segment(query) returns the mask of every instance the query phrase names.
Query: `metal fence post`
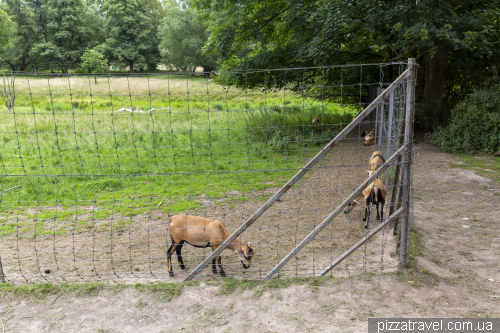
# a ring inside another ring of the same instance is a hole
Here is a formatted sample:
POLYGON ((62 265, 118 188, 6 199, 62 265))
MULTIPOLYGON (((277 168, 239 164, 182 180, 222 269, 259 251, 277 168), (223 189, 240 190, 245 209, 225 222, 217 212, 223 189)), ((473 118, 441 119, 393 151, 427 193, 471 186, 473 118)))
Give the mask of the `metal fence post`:
POLYGON ((403 194, 402 199, 404 211, 401 221, 401 225, 399 241, 399 267, 407 267, 408 263, 408 248, 410 216, 411 211, 410 206, 410 189, 412 157, 413 147, 412 143, 413 139, 413 132, 414 110, 415 106, 414 102, 416 78, 416 62, 415 58, 410 58, 408 61, 408 66, 410 70, 410 74, 407 81, 405 132, 404 143, 409 148, 404 156, 403 173, 403 194))

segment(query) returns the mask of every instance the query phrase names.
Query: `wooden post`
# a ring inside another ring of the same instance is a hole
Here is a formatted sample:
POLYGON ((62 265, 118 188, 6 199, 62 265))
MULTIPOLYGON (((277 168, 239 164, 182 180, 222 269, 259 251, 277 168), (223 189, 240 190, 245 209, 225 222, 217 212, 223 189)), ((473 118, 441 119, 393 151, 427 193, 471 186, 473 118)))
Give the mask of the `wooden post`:
POLYGON ((6 282, 5 280, 5 276, 3 270, 1 258, 0 256, 0 283, 4 283, 6 282))
MULTIPOLYGON (((385 99, 382 103, 380 103, 377 109, 377 120, 376 125, 377 123, 375 135, 376 139, 377 150, 381 149, 382 140, 382 136, 384 123, 384 121, 385 99)), ((382 90, 382 86, 378 88, 378 93, 380 94, 382 90)))
MULTIPOLYGON (((398 197, 397 206, 396 208, 398 209, 400 208, 402 204, 403 186, 403 180, 401 180, 401 184, 399 187, 399 193, 398 197)), ((396 236, 400 217, 398 216, 395 221, 393 231, 393 236, 396 236)), ((396 250, 400 248, 399 247, 400 242, 398 242, 396 246, 396 250)), ((394 209, 394 206, 391 206, 391 209, 394 209)))
POLYGON ((410 70, 410 75, 407 81, 406 111, 405 132, 405 147, 409 148, 404 156, 403 175, 403 193, 402 197, 403 209, 403 215, 401 221, 401 227, 399 241, 399 267, 407 267, 408 263, 408 245, 409 225, 410 221, 409 214, 411 213, 410 204, 410 190, 411 170, 413 146, 412 144, 413 138, 414 105, 416 69, 416 60, 410 57, 408 67, 410 70))
MULTIPOLYGON (((398 194, 397 208, 398 210, 401 206, 403 187, 403 182, 401 177, 401 183, 399 179, 401 174, 401 168, 402 156, 399 156, 398 159, 395 172, 394 180, 392 188, 391 202, 390 211, 389 215, 391 215, 395 208, 396 204, 396 194, 398 194)), ((400 217, 398 216, 395 220, 393 232, 394 237, 397 233, 397 229, 399 222, 400 217)), ((399 140, 399 146, 404 145, 404 135, 400 135, 399 140)), ((405 124, 402 125, 401 133, 405 132, 405 124)), ((396 247, 396 251, 399 247, 399 241, 396 247)))
MULTIPOLYGON (((394 92, 392 92, 389 97, 389 105, 388 122, 387 143, 386 156, 390 156, 392 143, 392 128, 394 105, 394 92)), ((387 175, 386 180, 386 186, 387 188, 389 184, 389 178, 387 175)), ((387 174, 388 175, 390 174, 390 170, 387 174)), ((394 171, 394 169, 391 170, 394 171)))

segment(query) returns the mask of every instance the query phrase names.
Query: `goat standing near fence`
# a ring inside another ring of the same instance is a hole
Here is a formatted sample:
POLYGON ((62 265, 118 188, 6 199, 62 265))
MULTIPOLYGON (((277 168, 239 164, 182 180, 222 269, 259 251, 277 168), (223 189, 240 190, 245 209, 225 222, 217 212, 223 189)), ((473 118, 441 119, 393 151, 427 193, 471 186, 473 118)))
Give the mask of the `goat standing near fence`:
POLYGON ((370 169, 372 171, 376 171, 381 164, 385 163, 385 160, 382 153, 380 151, 376 151, 372 153, 372 154, 369 161, 370 169))
MULTIPOLYGON (((370 205, 373 204, 375 205, 377 210, 377 214, 376 218, 383 222, 383 211, 385 203, 385 199, 387 194, 387 190, 384 184, 381 180, 377 178, 376 180, 369 185, 344 209, 344 213, 347 214, 360 202, 357 201, 364 197, 366 206, 365 211, 365 216, 362 221, 366 221, 365 229, 368 229, 369 225, 370 209, 370 205), (380 213, 379 212, 379 205, 381 206, 380 213)), ((371 171, 367 171, 370 177, 375 172, 370 170, 371 171)))
MULTIPOLYGON (((170 217, 169 235, 171 236, 172 244, 167 252, 167 257, 169 273, 170 278, 174 276, 172 268, 171 259, 173 252, 176 252, 179 264, 182 269, 186 269, 181 254, 181 250, 184 243, 201 248, 211 247, 214 251, 231 235, 222 222, 208 219, 203 217, 183 214, 170 217)), ((254 253, 250 242, 244 244, 237 239, 227 246, 227 248, 235 251, 239 255, 240 261, 245 269, 249 269, 254 253)), ((226 276, 222 266, 221 257, 220 255, 212 260, 212 269, 213 273, 217 274, 216 259, 219 266, 219 272, 222 277, 226 276)))

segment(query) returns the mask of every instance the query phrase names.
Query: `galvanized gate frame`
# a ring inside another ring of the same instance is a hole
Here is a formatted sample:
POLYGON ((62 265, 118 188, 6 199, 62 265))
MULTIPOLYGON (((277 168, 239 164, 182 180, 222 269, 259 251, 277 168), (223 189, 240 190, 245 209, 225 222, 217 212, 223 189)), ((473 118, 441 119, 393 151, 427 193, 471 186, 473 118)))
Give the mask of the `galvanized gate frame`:
POLYGON ((399 265, 405 267, 408 261, 407 249, 408 237, 408 227, 409 223, 408 214, 410 210, 409 203, 409 184, 411 165, 412 160, 411 149, 413 130, 414 94, 416 62, 412 57, 408 62, 408 68, 348 125, 278 191, 236 230, 214 251, 209 255, 186 277, 184 281, 192 280, 204 268, 268 209, 318 162, 340 141, 358 125, 362 122, 364 118, 389 97, 394 90, 406 80, 408 80, 406 103, 406 111, 404 145, 397 150, 375 173, 366 180, 327 217, 305 238, 274 267, 263 279, 269 279, 277 272, 311 240, 343 210, 368 184, 372 182, 396 160, 400 161, 401 155, 405 159, 401 164, 403 171, 403 180, 401 192, 403 208, 399 208, 394 214, 391 209, 389 218, 373 230, 323 271, 320 275, 324 275, 382 228, 393 219, 403 213, 400 237, 400 250, 399 265))

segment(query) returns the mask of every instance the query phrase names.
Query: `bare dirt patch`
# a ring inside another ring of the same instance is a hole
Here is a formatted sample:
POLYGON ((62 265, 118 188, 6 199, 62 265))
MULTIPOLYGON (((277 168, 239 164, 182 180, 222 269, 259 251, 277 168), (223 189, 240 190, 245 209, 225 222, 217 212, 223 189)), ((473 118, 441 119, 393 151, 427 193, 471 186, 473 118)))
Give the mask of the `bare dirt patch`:
POLYGON ((181 295, 164 304, 159 292, 145 292, 130 288, 121 291, 103 290, 96 295, 86 296, 57 294, 40 301, 31 301, 22 297, 5 297, 0 307, 0 314, 6 332, 28 331, 79 332, 253 332, 257 331, 288 332, 320 331, 333 332, 366 332, 368 317, 500 317, 500 256, 498 218, 500 212, 499 197, 484 188, 499 190, 499 185, 468 171, 448 168, 452 158, 427 145, 417 144, 415 148, 416 162, 414 166, 415 226, 421 241, 421 252, 413 267, 398 273, 360 275, 344 280, 328 280, 316 287, 306 284, 264 289, 259 286, 246 290, 237 289, 229 295, 220 295, 221 286, 212 282, 202 282, 197 286, 184 287, 181 295), (474 196, 463 196, 461 192, 472 192, 474 196))

